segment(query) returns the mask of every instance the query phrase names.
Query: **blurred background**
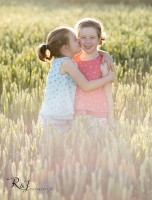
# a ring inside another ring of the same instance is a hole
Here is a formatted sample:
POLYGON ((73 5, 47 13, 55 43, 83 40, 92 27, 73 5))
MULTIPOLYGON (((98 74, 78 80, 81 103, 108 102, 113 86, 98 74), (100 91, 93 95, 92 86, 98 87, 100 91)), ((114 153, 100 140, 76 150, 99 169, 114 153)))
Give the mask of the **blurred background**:
POLYGON ((40 0, 33 0, 29 1, 21 0, 0 0, 0 199, 49 200, 62 200, 123 200, 152 200, 152 129, 151 125, 152 119, 152 0, 78 0, 62 0, 58 1, 40 0), (85 17, 92 17, 102 21, 107 37, 106 41, 100 48, 110 53, 114 62, 114 69, 117 77, 117 81, 113 85, 114 106, 116 125, 113 130, 106 130, 103 136, 100 132, 95 133, 95 137, 89 137, 87 131, 87 120, 82 118, 76 122, 76 126, 73 130, 62 137, 52 128, 48 133, 53 135, 44 143, 40 140, 43 133, 41 128, 37 126, 37 120, 40 107, 44 97, 44 93, 46 78, 51 64, 40 62, 37 56, 37 48, 40 43, 44 42, 48 33, 53 29, 60 25, 66 24, 73 27, 77 21, 85 17), (6 179, 14 176, 18 176, 23 181, 31 179, 30 186, 37 187, 43 183, 45 177, 49 186, 53 187, 53 192, 41 194, 36 191, 23 192, 10 187, 6 179), (43 151, 43 156, 40 158, 40 146, 43 151))
POLYGON ((43 4, 47 4, 45 3, 49 4, 54 2, 55 3, 59 2, 62 3, 76 3, 74 4, 80 3, 106 3, 115 4, 119 3, 130 4, 134 4, 141 3, 145 4, 149 3, 147 4, 152 4, 152 1, 150 0, 95 0, 92 2, 92 0, 76 0, 78 1, 72 0, 43 0, 39 1, 33 0, 25 0, 27 1, 21 0, 11 0, 13 1, 7 0, 1 0, 0 2, 3 4, 12 4, 25 2, 23 3, 39 3, 41 2, 43 4))

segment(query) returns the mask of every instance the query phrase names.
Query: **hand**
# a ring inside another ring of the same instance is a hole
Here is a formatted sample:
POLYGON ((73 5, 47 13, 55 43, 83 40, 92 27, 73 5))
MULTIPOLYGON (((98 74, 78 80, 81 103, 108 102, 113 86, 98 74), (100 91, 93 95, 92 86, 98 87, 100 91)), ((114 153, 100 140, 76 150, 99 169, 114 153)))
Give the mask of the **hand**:
POLYGON ((108 68, 108 72, 111 68, 112 71, 114 65, 113 62, 113 60, 111 56, 108 52, 104 52, 103 54, 102 52, 103 58, 102 59, 102 63, 105 63, 106 61, 108 68))
POLYGON ((116 79, 115 73, 110 70, 107 76, 108 78, 109 76, 110 81, 115 81, 116 79))
POLYGON ((102 77, 104 77, 108 75, 109 73, 113 71, 114 70, 109 69, 107 63, 105 62, 103 63, 102 61, 102 65, 101 63, 100 69, 102 73, 102 77))

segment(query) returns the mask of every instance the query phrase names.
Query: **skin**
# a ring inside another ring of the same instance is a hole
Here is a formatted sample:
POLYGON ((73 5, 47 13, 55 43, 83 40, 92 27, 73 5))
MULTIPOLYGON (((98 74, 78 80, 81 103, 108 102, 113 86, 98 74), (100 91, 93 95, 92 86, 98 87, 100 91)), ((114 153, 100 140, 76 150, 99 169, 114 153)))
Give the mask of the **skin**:
POLYGON ((80 57, 81 57, 82 60, 88 60, 88 59, 90 60, 98 56, 99 54, 98 50, 97 49, 98 44, 99 46, 100 39, 97 34, 96 29, 91 27, 88 27, 80 29, 79 36, 80 44, 82 49, 82 53, 80 57))
MULTIPOLYGON (((109 127, 113 127, 114 123, 114 106, 112 92, 112 84, 111 82, 106 84, 105 83, 104 87, 107 99, 109 111, 108 114, 108 121, 109 127)), ((107 63, 105 63, 101 65, 102 77, 103 77, 107 76, 109 72, 108 68, 107 63)), ((111 73, 111 70, 110 71, 111 73)))

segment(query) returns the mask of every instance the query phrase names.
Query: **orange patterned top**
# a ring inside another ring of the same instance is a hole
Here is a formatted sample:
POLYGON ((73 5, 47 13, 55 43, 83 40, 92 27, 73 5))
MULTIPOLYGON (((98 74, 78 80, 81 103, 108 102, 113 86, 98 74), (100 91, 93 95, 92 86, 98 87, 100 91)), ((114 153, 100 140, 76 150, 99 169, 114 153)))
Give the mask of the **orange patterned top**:
MULTIPOLYGON (((96 117, 103 118, 101 117, 107 118, 108 110, 108 106, 105 92, 104 87, 99 88, 92 91, 88 92, 83 91, 78 85, 77 87, 75 99, 75 113, 78 114, 85 114, 96 117)), ((78 65, 78 67, 81 72, 86 78, 88 80, 92 80, 97 79, 102 77, 101 69, 102 57, 101 55, 98 56, 94 59, 86 61, 82 61, 80 58, 81 53, 77 55, 74 58, 78 65)))

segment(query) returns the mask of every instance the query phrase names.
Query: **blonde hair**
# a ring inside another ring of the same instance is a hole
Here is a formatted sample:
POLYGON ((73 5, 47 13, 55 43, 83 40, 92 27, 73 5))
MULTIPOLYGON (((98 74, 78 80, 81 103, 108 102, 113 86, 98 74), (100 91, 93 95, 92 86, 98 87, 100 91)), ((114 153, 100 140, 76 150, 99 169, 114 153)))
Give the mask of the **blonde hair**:
POLYGON ((104 41, 106 37, 106 33, 104 32, 104 28, 102 23, 99 21, 95 19, 91 18, 85 18, 81 20, 76 23, 75 28, 77 32, 78 37, 79 37, 80 29, 82 28, 91 27, 95 28, 97 32, 98 38, 101 38, 100 43, 101 44, 103 43, 103 39, 104 41))

